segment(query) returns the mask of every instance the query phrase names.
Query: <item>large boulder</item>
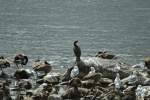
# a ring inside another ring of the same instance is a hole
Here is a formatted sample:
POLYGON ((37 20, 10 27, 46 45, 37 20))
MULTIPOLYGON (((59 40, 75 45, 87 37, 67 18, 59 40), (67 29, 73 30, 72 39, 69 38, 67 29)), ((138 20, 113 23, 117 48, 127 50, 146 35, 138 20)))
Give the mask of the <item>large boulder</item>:
POLYGON ((89 69, 87 70, 86 70, 85 74, 87 74, 87 71, 88 73, 90 67, 94 67, 96 71, 97 72, 102 73, 103 77, 106 77, 111 79, 115 79, 116 75, 116 71, 117 72, 120 74, 120 78, 124 78, 128 76, 132 71, 133 69, 127 64, 122 63, 116 60, 100 59, 102 58, 95 57, 91 57, 89 58, 82 58, 81 61, 77 61, 78 68, 79 66, 81 70, 82 69, 89 69), (116 70, 118 65, 119 65, 120 69, 118 70, 116 70))

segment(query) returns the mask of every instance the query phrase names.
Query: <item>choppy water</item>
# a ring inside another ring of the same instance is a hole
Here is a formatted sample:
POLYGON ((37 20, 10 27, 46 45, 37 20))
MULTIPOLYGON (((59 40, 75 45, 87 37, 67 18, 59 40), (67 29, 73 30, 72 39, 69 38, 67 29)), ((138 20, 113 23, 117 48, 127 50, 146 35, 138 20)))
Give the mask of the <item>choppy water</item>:
POLYGON ((31 60, 35 59, 39 57, 51 61, 57 65, 69 65, 73 57, 72 44, 74 40, 79 40, 82 51, 82 56, 89 56, 94 55, 100 50, 107 50, 123 58, 129 62, 134 63, 138 62, 144 59, 144 57, 150 55, 150 0, 0 0, 0 54, 10 57, 17 53, 24 53, 29 56, 31 60))

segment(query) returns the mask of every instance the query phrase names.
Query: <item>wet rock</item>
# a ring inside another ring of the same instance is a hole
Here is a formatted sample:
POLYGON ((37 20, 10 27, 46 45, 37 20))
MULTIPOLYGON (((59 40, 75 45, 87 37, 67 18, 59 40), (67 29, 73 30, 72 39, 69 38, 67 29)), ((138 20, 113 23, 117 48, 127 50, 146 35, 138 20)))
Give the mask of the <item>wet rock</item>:
POLYGON ((78 78, 73 78, 70 82, 70 86, 74 87, 78 87, 82 85, 80 84, 82 84, 80 79, 78 78))
POLYGON ((118 62, 119 61, 114 60, 110 60, 97 58, 96 57, 93 57, 89 58, 85 58, 80 60, 82 61, 77 61, 78 67, 80 66, 79 71, 81 73, 83 73, 83 75, 81 75, 81 79, 82 78, 89 73, 91 65, 92 66, 95 68, 96 72, 101 73, 102 73, 103 77, 105 77, 115 79, 116 75, 115 77, 116 73, 116 69, 115 71, 117 63, 121 63, 119 64, 120 66, 120 70, 117 72, 121 75, 120 76, 121 79, 126 77, 132 72, 132 68, 126 64, 118 62), (85 68, 86 69, 88 69, 84 72, 85 71, 80 71, 80 67, 81 69, 81 70, 85 68))
POLYGON ((88 88, 88 89, 92 88, 96 86, 96 82, 95 84, 94 80, 85 80, 87 81, 82 81, 82 87, 84 88, 88 88))
POLYGON ((102 87, 106 87, 110 84, 113 83, 113 80, 108 78, 102 78, 98 81, 100 82, 102 87))
POLYGON ((48 100, 62 100, 62 97, 60 95, 56 94, 51 94, 48 96, 48 100))
POLYGON ((0 99, 3 100, 5 98, 6 99, 10 99, 11 100, 10 94, 9 83, 8 85, 6 81, 1 81, 0 84, 0 96, 1 98, 0 99))
POLYGON ((61 77, 60 73, 49 73, 45 76, 43 77, 45 78, 43 78, 45 82, 47 82, 53 84, 58 84, 60 81, 60 77, 61 77))
POLYGON ((50 92, 52 91, 52 86, 46 83, 41 84, 38 88, 37 88, 34 90, 32 98, 34 99, 32 100, 47 100, 48 97, 50 92))
POLYGON ((79 99, 84 96, 89 92, 89 90, 84 88, 80 88, 76 89, 77 88, 69 88, 69 90, 68 88, 62 96, 63 99, 79 99))
POLYGON ((15 73, 14 72, 14 77, 17 79, 28 79, 30 77, 30 73, 29 73, 24 69, 17 69, 15 73))
POLYGON ((99 81, 100 78, 101 80, 102 74, 100 73, 89 73, 88 75, 84 76, 82 80, 94 80, 95 82, 99 81))
POLYGON ((39 84, 40 84, 44 83, 44 79, 39 79, 35 82, 39 84))
POLYGON ((32 82, 31 84, 30 80, 23 79, 18 82, 18 86, 21 88, 23 88, 27 89, 27 90, 32 88, 32 82))

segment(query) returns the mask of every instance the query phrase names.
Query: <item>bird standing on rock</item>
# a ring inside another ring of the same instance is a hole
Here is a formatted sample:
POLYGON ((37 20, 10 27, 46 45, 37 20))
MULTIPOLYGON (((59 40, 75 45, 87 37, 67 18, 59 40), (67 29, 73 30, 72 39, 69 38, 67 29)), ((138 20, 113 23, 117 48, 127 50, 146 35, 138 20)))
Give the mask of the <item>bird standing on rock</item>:
POLYGON ((75 41, 74 42, 74 46, 73 50, 76 57, 76 60, 80 60, 81 52, 81 50, 79 46, 77 45, 78 41, 79 40, 75 41))
POLYGON ((74 66, 74 68, 72 70, 70 75, 72 79, 73 78, 76 77, 79 73, 79 71, 78 66, 74 66))
POLYGON ((18 69, 20 67, 18 66, 19 64, 23 67, 24 64, 25 66, 28 62, 28 57, 23 54, 17 54, 14 58, 14 62, 16 65, 18 69))
POLYGON ((79 71, 78 78, 82 78, 87 74, 89 73, 90 69, 90 67, 85 64, 86 63, 81 60, 83 59, 80 59, 81 55, 81 50, 79 45, 77 45, 78 41, 74 41, 73 46, 74 44, 73 50, 76 57, 75 65, 78 66, 79 71))

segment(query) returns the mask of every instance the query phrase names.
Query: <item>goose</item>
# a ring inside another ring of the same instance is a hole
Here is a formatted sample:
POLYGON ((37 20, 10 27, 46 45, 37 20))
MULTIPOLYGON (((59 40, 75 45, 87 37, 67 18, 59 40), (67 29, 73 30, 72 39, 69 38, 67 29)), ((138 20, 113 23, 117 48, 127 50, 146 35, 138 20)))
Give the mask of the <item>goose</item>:
POLYGON ((23 54, 17 54, 14 58, 14 62, 16 65, 18 69, 20 67, 18 66, 19 64, 23 67, 24 64, 25 66, 28 62, 28 57, 23 54))
POLYGON ((46 61, 44 61, 38 60, 34 62, 32 66, 37 75, 38 78, 38 74, 37 71, 42 71, 46 74, 45 75, 52 70, 52 65, 50 64, 46 61))
POLYGON ((5 68, 10 67, 10 63, 6 60, 8 59, 5 59, 2 55, 0 58, 0 66, 2 73, 3 76, 5 74, 3 70, 3 68, 5 68))

